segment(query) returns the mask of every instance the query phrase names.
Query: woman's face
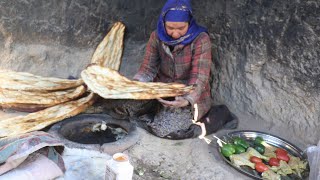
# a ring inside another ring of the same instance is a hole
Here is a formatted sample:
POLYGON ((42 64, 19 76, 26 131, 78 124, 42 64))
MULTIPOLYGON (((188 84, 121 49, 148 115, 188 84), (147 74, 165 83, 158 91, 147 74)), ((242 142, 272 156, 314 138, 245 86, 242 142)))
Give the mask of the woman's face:
POLYGON ((165 27, 167 34, 173 38, 174 39, 178 39, 186 34, 188 30, 189 25, 188 22, 172 22, 166 21, 165 23, 165 27))

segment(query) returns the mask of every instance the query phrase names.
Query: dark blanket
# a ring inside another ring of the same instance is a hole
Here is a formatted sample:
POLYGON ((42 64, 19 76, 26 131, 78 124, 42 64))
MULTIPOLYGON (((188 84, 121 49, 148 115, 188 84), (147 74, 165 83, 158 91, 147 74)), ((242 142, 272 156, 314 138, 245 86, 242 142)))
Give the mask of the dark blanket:
MULTIPOLYGON (((117 119, 129 119, 135 123, 140 127, 157 136, 162 138, 173 139, 182 139, 198 137, 202 132, 200 127, 192 122, 193 118, 193 114, 190 106, 179 108, 174 108, 164 107, 156 100, 147 101, 131 100, 109 100, 106 109, 109 115, 117 119)), ((237 127, 238 121, 236 117, 231 113, 227 106, 223 105, 216 105, 211 107, 210 111, 201 119, 199 121, 205 123, 206 135, 212 134, 222 128, 226 128, 233 129, 237 127)))
MULTIPOLYGON (((223 128, 229 129, 233 129, 237 128, 238 122, 238 120, 236 116, 231 113, 227 106, 223 105, 215 105, 217 106, 212 106, 210 110, 200 121, 201 122, 205 124, 206 134, 207 135, 214 133, 223 128)), ((192 124, 188 129, 184 130, 182 130, 170 133, 166 138, 173 139, 180 139, 193 138, 197 137, 201 134, 202 130, 201 129, 198 125, 192 124)))

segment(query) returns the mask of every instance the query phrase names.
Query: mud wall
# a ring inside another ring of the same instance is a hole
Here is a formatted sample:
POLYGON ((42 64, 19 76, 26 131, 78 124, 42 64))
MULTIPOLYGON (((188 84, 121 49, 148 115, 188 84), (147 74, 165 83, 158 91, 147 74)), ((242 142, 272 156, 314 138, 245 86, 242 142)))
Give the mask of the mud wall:
MULTIPOLYGON (((213 44, 214 65, 212 69, 212 94, 217 104, 226 104, 233 112, 269 122, 273 126, 282 126, 284 130, 296 133, 298 137, 313 144, 319 140, 320 88, 320 2, 315 0, 290 0, 286 1, 276 0, 205 0, 197 1, 193 0, 194 13, 198 22, 208 28, 213 44)), ((0 67, 21 71, 25 71, 44 76, 66 77, 78 77, 81 71, 89 62, 95 48, 105 35, 112 24, 117 21, 122 21, 126 26, 125 49, 120 72, 129 77, 137 71, 141 61, 146 42, 150 33, 156 26, 157 17, 165 0, 92 0, 88 1, 82 0, 19 0, 15 1, 3 0, 0 4, 0 67)))

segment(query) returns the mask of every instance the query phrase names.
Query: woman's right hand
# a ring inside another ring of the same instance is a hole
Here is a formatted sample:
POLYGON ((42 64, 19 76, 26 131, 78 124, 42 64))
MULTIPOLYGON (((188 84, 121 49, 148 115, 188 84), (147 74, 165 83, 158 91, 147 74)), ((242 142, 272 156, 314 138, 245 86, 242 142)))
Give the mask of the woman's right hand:
POLYGON ((157 100, 165 106, 178 108, 187 106, 189 105, 189 101, 188 101, 184 98, 180 96, 176 96, 174 101, 170 101, 162 99, 163 98, 158 98, 157 100))

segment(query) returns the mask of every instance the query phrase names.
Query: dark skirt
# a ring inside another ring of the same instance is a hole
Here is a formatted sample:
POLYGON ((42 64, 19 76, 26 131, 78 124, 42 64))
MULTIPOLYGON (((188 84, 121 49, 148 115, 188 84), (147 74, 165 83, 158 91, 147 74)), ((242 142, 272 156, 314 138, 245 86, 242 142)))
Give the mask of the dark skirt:
MULTIPOLYGON (((170 139, 180 139, 193 138, 199 136, 201 133, 201 127, 193 123, 193 114, 191 106, 187 106, 182 108, 177 108, 165 107, 156 100, 108 100, 106 105, 105 105, 107 113, 114 118, 119 119, 128 119, 144 129, 158 137, 170 139)), ((237 128, 237 118, 231 113, 227 107, 223 105, 212 106, 209 112, 202 118, 198 121, 205 123, 206 135, 213 133, 226 126, 229 128, 237 128)))

